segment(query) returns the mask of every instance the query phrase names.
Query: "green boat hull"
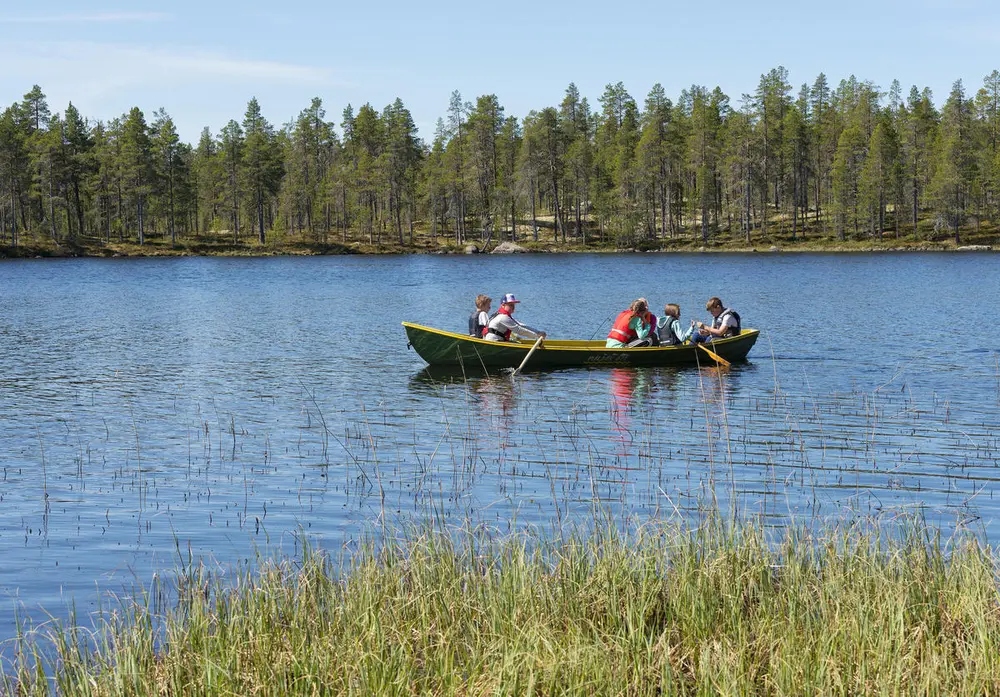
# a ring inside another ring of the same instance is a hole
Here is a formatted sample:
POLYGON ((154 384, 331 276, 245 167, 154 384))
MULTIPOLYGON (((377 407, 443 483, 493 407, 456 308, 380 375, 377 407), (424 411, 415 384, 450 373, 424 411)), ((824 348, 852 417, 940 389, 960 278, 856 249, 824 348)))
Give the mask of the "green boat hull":
MULTIPOLYGON (((712 365, 714 361, 706 352, 690 345, 635 348, 606 348, 603 341, 571 341, 546 339, 532 355, 524 370, 538 370, 571 367, 631 366, 640 367, 712 365)), ((410 345, 429 365, 461 367, 468 369, 515 368, 521 364, 535 342, 531 341, 495 342, 406 322, 402 322, 410 345)), ((712 351, 730 362, 744 361, 759 336, 759 330, 746 329, 738 336, 714 341, 709 345, 712 351)))

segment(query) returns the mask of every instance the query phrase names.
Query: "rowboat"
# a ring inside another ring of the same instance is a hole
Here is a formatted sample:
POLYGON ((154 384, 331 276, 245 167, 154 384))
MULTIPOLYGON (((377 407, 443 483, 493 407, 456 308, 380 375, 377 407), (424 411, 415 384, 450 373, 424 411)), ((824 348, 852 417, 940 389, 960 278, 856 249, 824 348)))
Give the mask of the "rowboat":
MULTIPOLYGON (((530 358, 524 369, 533 370, 569 367, 610 366, 658 367, 663 366, 713 365, 713 359, 704 351, 691 345, 626 348, 605 348, 605 340, 561 340, 545 339, 530 358)), ((449 366, 473 369, 502 368, 516 368, 522 364, 535 342, 524 340, 496 342, 403 321, 409 344, 424 361, 433 366, 449 366)), ((709 344, 711 351, 729 362, 744 361, 757 339, 760 331, 753 329, 744 329, 738 336, 714 340, 709 344)))

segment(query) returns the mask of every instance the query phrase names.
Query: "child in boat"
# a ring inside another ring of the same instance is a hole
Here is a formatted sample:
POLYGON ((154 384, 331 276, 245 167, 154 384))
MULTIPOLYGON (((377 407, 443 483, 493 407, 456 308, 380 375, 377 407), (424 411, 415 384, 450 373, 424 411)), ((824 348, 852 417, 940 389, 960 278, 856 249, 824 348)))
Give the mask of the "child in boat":
POLYGON ((489 341, 509 341, 512 335, 534 339, 542 339, 546 338, 546 333, 532 328, 517 321, 512 315, 520 301, 513 294, 507 293, 501 299, 499 312, 490 319, 484 338, 489 341))
POLYGON ((469 334, 474 337, 482 338, 489 323, 489 311, 491 307, 492 298, 484 294, 476 295, 475 302, 476 310, 469 316, 469 334))
POLYGON ((606 348, 628 348, 643 347, 652 345, 652 341, 649 336, 655 325, 649 312, 647 302, 643 297, 632 302, 629 309, 623 311, 618 315, 609 332, 606 343, 606 348))
POLYGON ((696 323, 697 330, 692 337, 692 343, 702 342, 707 343, 715 339, 737 336, 741 333, 741 319, 739 313, 732 309, 725 306, 719 297, 711 297, 706 304, 706 310, 712 314, 714 320, 710 326, 700 322, 696 323))
POLYGON ((678 345, 683 343, 690 338, 694 330, 693 325, 686 328, 683 328, 680 322, 680 308, 678 304, 669 303, 664 306, 664 317, 660 318, 657 323, 657 329, 660 345, 678 345))

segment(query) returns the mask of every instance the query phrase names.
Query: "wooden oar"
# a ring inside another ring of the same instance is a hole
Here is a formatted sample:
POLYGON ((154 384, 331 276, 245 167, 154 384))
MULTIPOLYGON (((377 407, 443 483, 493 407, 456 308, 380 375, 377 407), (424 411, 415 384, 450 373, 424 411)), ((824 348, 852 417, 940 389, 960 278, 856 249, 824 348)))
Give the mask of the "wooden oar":
POLYGON ((717 354, 711 350, 705 345, 700 343, 699 343, 696 345, 710 355, 712 359, 716 361, 720 365, 726 367, 731 367, 731 363, 717 354))
POLYGON ((525 357, 521 364, 513 371, 512 376, 518 374, 524 367, 532 355, 541 343, 544 337, 539 337, 534 344, 525 357))

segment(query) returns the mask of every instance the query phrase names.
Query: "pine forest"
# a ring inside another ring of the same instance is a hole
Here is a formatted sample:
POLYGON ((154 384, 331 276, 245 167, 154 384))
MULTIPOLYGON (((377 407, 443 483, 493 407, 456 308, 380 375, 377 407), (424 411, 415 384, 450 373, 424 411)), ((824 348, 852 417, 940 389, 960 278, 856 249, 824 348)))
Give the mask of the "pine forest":
POLYGON ((12 255, 23 249, 110 250, 120 245, 177 248, 212 239, 233 249, 408 250, 471 245, 484 250, 506 241, 571 248, 658 249, 728 245, 888 243, 892 240, 939 241, 959 245, 994 234, 1000 200, 1000 72, 991 72, 973 95, 959 80, 938 106, 928 88, 903 90, 897 80, 886 90, 852 76, 833 87, 824 74, 795 90, 781 66, 762 75, 755 91, 734 101, 719 88, 692 86, 671 99, 657 83, 640 102, 620 83, 608 85, 594 106, 570 83, 560 101, 522 116, 508 115, 494 94, 479 96, 473 104, 455 91, 430 140, 420 138, 409 110, 399 98, 383 108, 347 105, 338 121, 329 119, 322 100, 315 97, 293 122, 278 126, 267 121, 255 97, 242 115, 214 132, 206 126, 196 144, 181 142, 171 116, 162 109, 147 115, 137 107, 107 122, 89 119, 70 104, 58 114, 37 85, 0 114, 0 245, 12 255))

